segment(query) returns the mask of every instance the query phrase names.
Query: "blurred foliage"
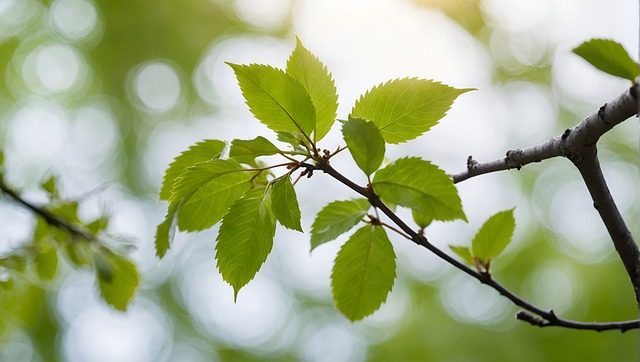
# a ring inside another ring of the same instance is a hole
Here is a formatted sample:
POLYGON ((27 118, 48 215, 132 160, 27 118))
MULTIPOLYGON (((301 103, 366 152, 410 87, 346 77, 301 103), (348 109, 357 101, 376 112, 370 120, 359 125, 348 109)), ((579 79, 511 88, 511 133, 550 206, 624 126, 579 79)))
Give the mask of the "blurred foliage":
MULTIPOLYGON (((146 1, 102 0, 95 3, 98 15, 96 29, 88 36, 73 40, 52 27, 49 9, 60 1, 19 0, 6 2, 13 8, 0 18, 0 148, 6 150, 7 178, 27 195, 41 192, 38 175, 18 180, 12 177, 12 160, 19 156, 6 149, 12 141, 9 131, 13 114, 29 100, 42 99, 73 110, 97 100, 106 103, 118 131, 117 147, 105 158, 110 161, 96 166, 104 179, 115 180, 129 198, 155 205, 156 188, 143 175, 146 143, 154 128, 171 121, 187 124, 193 121, 192 109, 202 102, 190 81, 193 71, 210 45, 227 36, 267 32, 275 36, 292 38, 288 22, 278 29, 261 30, 242 22, 233 7, 233 1, 146 1), (130 99, 131 73, 139 64, 160 59, 170 62, 181 76, 185 99, 180 112, 165 115, 139 109, 130 99), (29 87, 23 65, 27 56, 41 45, 59 43, 71 46, 90 69, 70 92, 49 92, 29 87)), ((543 361, 637 361, 640 357, 637 332, 596 332, 534 327, 511 319, 516 310, 509 305, 499 314, 506 317, 483 322, 466 319, 447 308, 446 289, 453 278, 424 282, 410 272, 399 270, 401 284, 390 294, 407 294, 405 313, 388 326, 366 321, 350 325, 338 316, 329 297, 323 299, 287 285, 287 272, 276 268, 271 279, 277 280, 293 304, 286 307, 294 317, 282 323, 295 332, 286 334, 283 327, 273 326, 287 342, 271 349, 230 340, 227 331, 210 331, 190 307, 181 285, 187 281, 179 267, 193 264, 192 257, 208 257, 208 273, 215 274, 211 240, 203 249, 192 239, 183 253, 175 257, 184 264, 164 261, 164 277, 142 276, 141 290, 134 298, 158 307, 166 321, 169 349, 182 346, 193 354, 185 357, 198 361, 277 361, 314 360, 305 354, 313 336, 329 336, 322 354, 329 356, 342 334, 319 334, 324 330, 345 332, 355 336, 353 360, 388 361, 543 361)), ((637 311, 625 271, 613 252, 595 263, 584 261, 567 251, 568 237, 549 228, 550 201, 563 182, 579 180, 575 173, 559 176, 555 162, 533 165, 506 177, 508 184, 530 198, 516 207, 531 216, 523 235, 516 236, 514 251, 507 249, 501 262, 491 266, 497 279, 524 297, 532 299, 547 308, 554 308, 543 295, 554 291, 535 281, 534 276, 558 266, 569 272, 573 296, 561 314, 571 319, 605 321, 637 318, 637 311), (540 186, 540 180, 556 180, 554 184, 540 186)), ((57 235, 54 242, 34 248, 37 238, 28 237, 14 253, 3 253, 0 274, 0 360, 21 361, 52 361, 73 360, 62 347, 76 322, 63 315, 60 288, 64 281, 88 268, 80 265, 95 263, 91 253, 71 247, 56 249, 69 238, 57 235), (51 251, 55 246, 57 253, 56 276, 49 280, 54 266, 51 251), (78 265, 79 272, 69 266, 78 265)), ((494 61, 492 79, 498 86, 517 81, 536 83, 550 90, 552 44, 541 44, 540 57, 528 65, 510 53, 508 46, 491 50, 491 43, 517 42, 519 34, 510 34, 486 22, 480 0, 414 0, 417 4, 442 11, 483 43, 494 61)), ((628 129, 638 124, 617 128, 601 140, 604 163, 637 171, 638 160, 637 145, 629 142, 628 129)), ((559 111, 554 129, 559 132, 583 118, 558 95, 559 111)), ((95 233, 109 226, 102 218, 79 223, 95 233)), ((74 205, 62 204, 56 212, 78 221, 74 205)), ((638 208, 629 208, 624 216, 629 220, 640 220, 638 208)), ((159 360, 182 360, 170 352, 154 355, 159 360)), ((78 295, 77 306, 91 303, 85 295, 78 295)), ((41 224, 33 218, 30 223, 34 236, 41 224)), ((44 179, 43 188, 53 194, 49 180, 44 179)), ((97 274, 108 280, 110 272, 103 270, 97 274)), ((0 234, 8 226, 0 219, 0 234)), ((146 334, 155 332, 144 326, 146 334)), ((0 205, 8 200, 2 195, 0 205)), ((51 202, 44 196, 43 205, 51 202)))

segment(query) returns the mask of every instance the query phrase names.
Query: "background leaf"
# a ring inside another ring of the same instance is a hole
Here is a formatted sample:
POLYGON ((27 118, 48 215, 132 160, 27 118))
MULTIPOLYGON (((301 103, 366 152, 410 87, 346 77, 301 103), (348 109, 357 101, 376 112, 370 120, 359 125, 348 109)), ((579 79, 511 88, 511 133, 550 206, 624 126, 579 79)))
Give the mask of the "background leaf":
POLYGON ((376 126, 371 122, 362 119, 349 116, 349 120, 343 124, 342 131, 344 139, 353 158, 360 169, 368 176, 377 170, 384 160, 385 148, 385 142, 376 126))
POLYGON ((209 161, 221 153, 225 146, 224 142, 217 140, 206 140, 195 144, 175 158, 166 171, 164 176, 160 193, 160 200, 169 200, 173 186, 180 175, 185 172, 187 168, 201 162, 209 161))
POLYGON ((287 63, 286 72, 294 77, 304 86, 311 98, 316 112, 315 141, 322 139, 329 131, 335 121, 338 104, 338 97, 334 81, 331 76, 326 67, 319 59, 303 46, 299 38, 296 37, 296 46, 287 63))
POLYGON ((472 241, 472 252, 474 257, 478 258, 481 262, 485 263, 497 257, 506 247, 510 242, 515 229, 515 220, 513 214, 513 208, 496 214, 489 218, 483 225, 472 241))
POLYGON ((302 133, 310 136, 316 125, 315 110, 312 101, 307 91, 298 80, 281 70, 269 66, 257 64, 241 65, 227 63, 234 70, 244 97, 251 111, 258 120, 274 131, 283 131, 295 133, 302 133))
POLYGON ((177 210, 177 206, 172 207, 170 206, 165 217, 164 221, 158 225, 155 237, 155 241, 156 255, 159 258, 163 258, 169 248, 174 236, 175 230, 175 214, 177 210))
POLYGON ((377 310, 386 299, 393 286, 396 275, 395 253, 383 227, 367 225, 357 230, 342 247, 336 258, 332 274, 332 290, 337 308, 348 318, 352 321, 361 319, 377 310))
POLYGON ((462 94, 473 89, 458 89, 430 80, 411 78, 404 78, 386 82, 375 87, 360 97, 352 109, 351 115, 371 121, 378 127, 385 141, 394 144, 405 142, 416 138, 436 125, 440 119, 444 117, 456 98, 462 94))
POLYGON ((415 158, 402 158, 380 170, 374 176, 373 185, 374 191, 384 200, 402 206, 414 209, 425 217, 443 221, 459 219, 466 221, 466 217, 462 209, 461 201, 456 188, 451 179, 445 172, 429 162, 415 158))
POLYGON ((633 82, 638 75, 639 66, 631 57, 621 44, 612 40, 604 39, 592 39, 573 49, 573 52, 581 57, 598 69, 609 74, 630 80, 633 82))
POLYGON ((457 255, 466 263, 471 266, 474 266, 473 255, 472 257, 471 249, 468 247, 463 246, 449 245, 449 248, 457 255))
POLYGON ((251 140, 242 140, 236 139, 232 141, 229 153, 229 157, 240 163, 247 163, 254 160, 257 157, 277 154, 279 150, 275 145, 265 138, 261 136, 259 136, 251 140))
POLYGON ((40 251, 36 256, 36 266, 39 277, 46 280, 50 280, 54 278, 57 270, 58 261, 58 257, 56 249, 52 247, 47 247, 40 251))
POLYGON ((275 229, 275 220, 271 212, 271 202, 269 189, 265 187, 257 187, 246 192, 244 196, 235 202, 230 208, 228 213, 224 216, 217 239, 216 254, 217 266, 224 280, 234 288, 234 300, 242 287, 252 280, 266 259, 272 248, 275 229))
POLYGON ((357 224, 367 215, 367 211, 370 205, 367 199, 354 199, 353 200, 335 201, 325 206, 317 215, 312 226, 311 235, 311 250, 322 244, 333 240, 342 234, 347 232, 357 224))
POLYGON ((125 311, 128 304, 133 296, 139 281, 137 269, 133 263, 123 256, 112 253, 108 251, 105 251, 101 254, 104 258, 104 260, 110 268, 111 272, 111 276, 109 277, 97 270, 98 283, 100 292, 104 300, 118 310, 125 311))
POLYGON ((300 223, 301 215, 295 190, 288 175, 280 178, 272 184, 271 188, 272 198, 272 210, 276 218, 284 227, 302 232, 302 228, 300 223))

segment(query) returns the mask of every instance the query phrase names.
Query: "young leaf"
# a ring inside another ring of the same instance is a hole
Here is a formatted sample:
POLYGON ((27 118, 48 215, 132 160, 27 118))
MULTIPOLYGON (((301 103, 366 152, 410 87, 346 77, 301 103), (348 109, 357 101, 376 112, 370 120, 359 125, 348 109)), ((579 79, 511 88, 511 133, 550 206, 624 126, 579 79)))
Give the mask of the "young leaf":
POLYGON ((179 177, 174 186, 170 200, 170 207, 179 207, 177 224, 179 229, 185 231, 197 231, 205 229, 220 221, 230 205, 244 193, 250 186, 251 173, 247 172, 236 162, 232 160, 213 160, 206 162, 199 163, 189 168, 179 177))
POLYGON ((247 163, 252 161, 257 157, 277 154, 280 150, 268 140, 261 136, 259 136, 251 140, 233 140, 230 149, 229 157, 239 163, 247 163))
POLYGON ((609 74, 630 80, 633 82, 638 75, 638 63, 635 62, 621 44, 612 40, 604 39, 593 39, 583 43, 579 46, 573 49, 573 52, 578 55, 598 69, 609 74))
POLYGON ((411 78, 403 78, 390 81, 376 86, 361 97, 353 107, 351 115, 371 121, 377 126, 386 142, 394 144, 402 143, 416 138, 429 130, 438 123, 440 119, 444 117, 456 98, 460 95, 474 89, 458 89, 430 80, 411 78))
POLYGON ((50 176, 48 179, 41 183, 41 185, 42 189, 46 191, 49 195, 54 197, 57 195, 57 191, 56 180, 54 176, 50 176))
POLYGON ((413 157, 399 159, 376 173, 372 184, 375 191, 383 200, 415 210, 421 214, 432 219, 445 221, 459 219, 466 221, 466 219, 457 190, 450 177, 443 171, 436 166, 427 161, 413 157))
POLYGON ((302 45, 301 41, 296 37, 297 44, 287 63, 286 72, 291 75, 301 83, 307 91, 310 96, 315 108, 316 116, 315 141, 322 139, 330 130, 335 120, 338 106, 338 97, 335 85, 331 75, 324 64, 314 55, 302 45))
POLYGON ((42 250, 37 254, 35 259, 37 271, 40 278, 47 280, 51 280, 55 275, 57 268, 58 262, 58 258, 56 249, 51 247, 42 250))
POLYGON ((111 252, 103 251, 101 254, 109 269, 111 274, 110 274, 96 265, 96 272, 98 281, 99 289, 104 300, 118 310, 125 311, 127 306, 133 295, 138 284, 138 273, 135 265, 123 256, 118 255, 111 252))
POLYGON ((513 214, 513 208, 496 214, 489 218, 483 225, 472 241, 472 250, 473 256, 480 260, 482 264, 486 264, 499 255, 506 247, 510 242, 515 229, 515 220, 513 214))
POLYGON ((175 214, 178 207, 175 206, 173 207, 170 206, 165 217, 164 221, 158 225, 155 237, 155 242, 156 254, 161 260, 169 249, 175 233, 175 214))
POLYGON ((449 245, 449 248, 457 255, 466 263, 471 266, 475 265, 474 264, 473 257, 471 251, 472 250, 468 247, 461 246, 449 245))
POLYGON ((342 234, 347 232, 357 224, 367 215, 367 211, 370 205, 367 199, 354 199, 343 201, 335 201, 327 205, 318 213, 312 226, 311 235, 311 250, 322 244, 333 240, 342 234))
POLYGON ((194 145, 177 157, 174 160, 169 166, 165 173, 162 184, 160 195, 160 200, 168 200, 171 196, 171 191, 178 177, 189 167, 201 162, 205 162, 211 160, 222 152, 225 146, 224 142, 217 140, 205 140, 194 145))
POLYGON ((396 275, 395 253, 383 227, 367 225, 357 230, 343 246, 337 255, 332 273, 332 291, 337 308, 348 318, 352 321, 361 319, 377 310, 386 299, 393 286, 396 275))
POLYGON ((271 185, 272 201, 272 210, 275 217, 284 227, 302 232, 302 228, 300 222, 301 216, 295 191, 289 176, 279 178, 271 185))
POLYGON ((423 229, 427 227, 432 223, 433 219, 433 218, 428 215, 419 212, 414 209, 412 211, 412 216, 414 220, 419 227, 423 229))
POLYGON ((224 217, 217 239, 216 254, 217 266, 224 280, 234 288, 234 301, 240 289, 252 279, 265 261, 272 248, 275 229, 275 220, 271 212, 270 190, 265 187, 257 187, 246 192, 244 196, 235 202, 224 217))
POLYGON ((274 131, 283 131, 295 133, 301 133, 309 136, 315 128, 316 121, 313 103, 307 91, 297 79, 279 69, 260 64, 242 65, 227 63, 234 70, 244 97, 251 111, 258 120, 274 131))
POLYGON ((385 142, 376 126, 371 122, 358 118, 354 118, 350 116, 348 121, 343 124, 342 131, 344 139, 353 158, 360 169, 368 176, 378 169, 384 160, 385 146, 385 142))

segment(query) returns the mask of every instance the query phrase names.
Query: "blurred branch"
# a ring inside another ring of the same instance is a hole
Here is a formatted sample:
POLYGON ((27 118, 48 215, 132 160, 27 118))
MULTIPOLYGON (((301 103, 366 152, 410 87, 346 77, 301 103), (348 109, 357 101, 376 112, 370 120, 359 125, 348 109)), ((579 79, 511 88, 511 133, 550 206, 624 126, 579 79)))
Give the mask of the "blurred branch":
POLYGON ((508 151, 504 158, 484 163, 479 163, 470 156, 467 161, 467 171, 451 176, 455 183, 463 181, 472 177, 488 173, 522 167, 527 164, 558 156, 563 156, 571 160, 581 174, 594 202, 594 206, 600 215, 630 278, 634 289, 637 304, 640 308, 640 252, 614 201, 608 188, 598 161, 596 144, 599 138, 618 124, 637 114, 639 105, 637 97, 639 90, 639 84, 633 86, 589 116, 573 128, 567 129, 564 133, 536 146, 528 148, 508 151))
POLYGON ((302 163, 301 166, 311 170, 321 170, 368 199, 372 206, 380 210, 414 242, 430 251, 449 264, 474 278, 483 284, 488 285, 515 304, 528 312, 518 312, 517 318, 541 327, 552 326, 557 326, 574 329, 602 331, 607 330, 619 330, 623 332, 632 329, 640 328, 640 320, 604 323, 590 323, 567 320, 557 317, 553 311, 546 311, 524 300, 493 279, 489 273, 476 271, 444 252, 428 241, 426 237, 416 232, 391 210, 375 193, 372 188, 359 186, 336 170, 326 161, 320 162, 316 165, 302 163))

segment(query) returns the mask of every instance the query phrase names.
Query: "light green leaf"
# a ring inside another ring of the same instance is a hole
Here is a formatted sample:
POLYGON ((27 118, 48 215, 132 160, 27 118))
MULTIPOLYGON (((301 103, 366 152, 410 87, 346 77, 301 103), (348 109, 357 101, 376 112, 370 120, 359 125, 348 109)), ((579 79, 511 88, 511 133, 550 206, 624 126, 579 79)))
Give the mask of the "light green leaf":
POLYGON ((433 219, 431 216, 421 213, 413 209, 412 212, 412 216, 414 220, 419 227, 423 229, 427 227, 432 223, 433 219))
POLYGON ((162 184, 160 195, 160 200, 169 200, 171 196, 171 192, 178 177, 185 172, 187 168, 201 162, 205 162, 213 159, 221 153, 225 146, 224 142, 217 140, 205 140, 192 146, 177 157, 174 160, 169 166, 165 173, 162 184))
POLYGON ((172 207, 170 206, 165 217, 164 221, 158 225, 155 237, 155 242, 156 254, 160 259, 163 258, 167 251, 169 249, 175 233, 175 214, 177 210, 177 207, 172 207))
POLYGON ((621 44, 612 40, 604 39, 593 39, 583 43, 579 46, 573 49, 573 52, 581 57, 598 69, 609 74, 630 80, 633 82, 638 75, 639 69, 639 65, 631 57, 621 44))
POLYGON ((396 273, 395 253, 383 227, 367 225, 357 230, 342 247, 336 258, 332 273, 332 291, 337 308, 348 318, 352 321, 361 319, 377 310, 386 299, 393 286, 396 273))
POLYGON ((268 140, 261 136, 259 136, 251 140, 241 140, 237 139, 232 142, 230 149, 229 157, 240 163, 247 163, 252 161, 257 157, 262 156, 273 155, 279 153, 279 149, 268 140))
POLYGON ((310 136, 316 125, 315 110, 311 98, 300 82, 290 75, 279 69, 260 64, 242 65, 227 63, 234 70, 244 97, 251 111, 258 120, 274 131, 283 131, 295 133, 300 133, 310 136))
POLYGON ((48 179, 41 183, 41 185, 42 189, 46 191, 50 196, 56 196, 57 194, 56 180, 54 176, 50 176, 48 179))
POLYGON ((347 232, 362 220, 367 214, 370 205, 367 199, 352 199, 354 200, 335 201, 327 205, 318 213, 312 226, 311 235, 311 251, 320 245, 335 239, 342 234, 347 232))
POLYGON ((374 191, 385 201, 415 210, 425 217, 443 221, 459 219, 466 221, 466 217, 462 209, 461 201, 456 188, 451 179, 447 174, 436 166, 427 161, 413 157, 399 159, 377 172, 374 177, 373 184, 374 191))
POLYGON ((52 247, 46 247, 37 254, 35 259, 37 271, 40 278, 47 280, 51 280, 55 276, 57 268, 58 262, 58 258, 56 249, 52 247))
POLYGON ((271 203, 270 190, 265 187, 257 187, 246 192, 244 196, 235 202, 230 208, 228 213, 224 216, 217 239, 216 254, 217 266, 224 280, 234 288, 234 301, 240 289, 252 279, 265 261, 272 248, 275 229, 275 219, 271 212, 271 203))
POLYGON ((472 250, 473 256, 477 258, 484 264, 489 262, 500 254, 510 242, 515 229, 515 220, 513 214, 513 209, 499 212, 488 219, 483 225, 472 241, 472 250))
POLYGON ((471 251, 472 250, 468 247, 461 246, 449 245, 449 248, 457 255, 466 263, 469 265, 473 266, 474 264, 473 257, 471 251))
POLYGON ((349 120, 343 124, 342 131, 344 139, 353 158, 360 169, 368 176, 377 170, 384 159, 385 149, 385 142, 376 126, 371 122, 362 119, 349 116, 349 120))
POLYGON ((300 223, 301 215, 295 191, 289 176, 284 176, 275 181, 271 186, 272 198, 272 210, 275 217, 284 227, 302 232, 302 228, 300 223))
POLYGON ((351 115, 371 121, 377 126, 386 142, 394 144, 402 143, 416 138, 429 130, 438 123, 440 119, 444 117, 456 98, 460 95, 474 89, 458 89, 430 80, 411 78, 393 80, 375 87, 362 96, 353 107, 351 115))
POLYGON ((104 266, 100 267, 96 266, 99 289, 104 300, 118 310, 125 311, 127 306, 133 296, 139 282, 137 269, 133 263, 123 256, 104 250, 97 255, 102 255, 104 261, 110 270, 111 276, 106 270, 104 266))
POLYGON ((338 97, 335 85, 331 75, 324 64, 313 54, 303 46, 300 40, 296 37, 297 44, 287 63, 287 67, 286 72, 291 75, 300 82, 307 91, 310 96, 314 106, 316 114, 315 141, 322 139, 330 130, 335 120, 338 106, 338 97))
POLYGON ((210 227, 222 219, 230 205, 241 196, 250 186, 251 174, 245 170, 236 162, 232 160, 214 160, 206 162, 202 162, 188 168, 177 180, 174 186, 170 200, 170 207, 178 207, 178 229, 185 231, 199 231, 210 227))

